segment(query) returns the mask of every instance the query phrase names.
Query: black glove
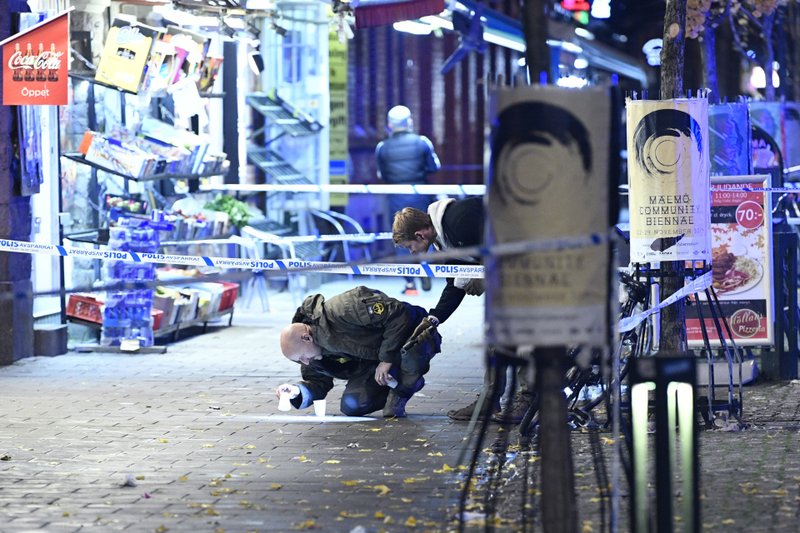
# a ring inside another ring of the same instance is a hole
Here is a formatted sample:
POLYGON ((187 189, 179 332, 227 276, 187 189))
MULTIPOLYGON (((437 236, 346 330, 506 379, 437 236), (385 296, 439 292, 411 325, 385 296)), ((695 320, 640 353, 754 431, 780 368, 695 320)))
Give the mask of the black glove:
POLYGON ((464 289, 467 295, 479 296, 484 293, 484 280, 480 278, 474 278, 465 284, 464 289))
POLYGON ((424 334, 431 335, 433 330, 438 326, 439 321, 434 315, 430 315, 425 317, 416 328, 402 348, 402 351, 407 351, 417 343, 425 340, 424 334))

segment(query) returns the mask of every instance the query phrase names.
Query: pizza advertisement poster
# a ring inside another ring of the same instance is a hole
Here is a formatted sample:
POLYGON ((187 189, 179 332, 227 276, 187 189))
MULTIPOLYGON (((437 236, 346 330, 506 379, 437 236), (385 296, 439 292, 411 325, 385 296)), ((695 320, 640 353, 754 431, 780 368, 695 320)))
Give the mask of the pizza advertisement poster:
POLYGON ((613 193, 609 173, 612 131, 611 99, 607 89, 595 88, 578 91, 550 86, 498 88, 493 95, 490 175, 487 187, 487 244, 498 245, 524 242, 541 244, 542 250, 487 257, 487 302, 486 309, 488 342, 500 344, 530 344, 541 346, 584 344, 601 347, 608 342, 610 330, 609 308, 610 286, 610 253, 607 239, 591 240, 591 235, 604 234, 610 226, 609 206, 613 193), (581 246, 563 247, 551 242, 585 239, 581 246))
MULTIPOLYGON (((757 189, 769 187, 772 180, 766 175, 712 177, 711 200, 712 251, 712 286, 719 300, 722 314, 728 322, 735 344, 745 346, 765 346, 774 343, 773 320, 774 316, 773 281, 772 223, 770 193, 756 190, 748 191, 743 189, 757 189)), ((686 306, 687 338, 691 347, 703 346, 703 337, 697 305, 702 305, 702 314, 712 346, 720 346, 719 338, 705 296, 700 294, 699 301, 686 306)))
POLYGON ((705 98, 685 99, 651 101, 630 99, 626 100, 631 262, 637 263, 691 260, 709 261, 711 257, 710 215, 710 180, 708 110, 708 102, 705 98))

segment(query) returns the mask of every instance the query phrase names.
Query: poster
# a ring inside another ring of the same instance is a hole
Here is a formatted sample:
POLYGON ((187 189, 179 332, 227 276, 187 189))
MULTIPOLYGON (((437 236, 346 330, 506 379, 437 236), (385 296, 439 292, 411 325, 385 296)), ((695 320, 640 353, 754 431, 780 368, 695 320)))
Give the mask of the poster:
POLYGON ((709 155, 711 176, 731 176, 748 175, 752 174, 751 145, 751 130, 747 103, 742 102, 711 105, 709 109, 709 155))
POLYGON ((69 15, 69 11, 65 11, 2 41, 3 71, 3 105, 68 105, 69 15))
MULTIPOLYGON (((713 242, 712 261, 712 285, 720 302, 722 314, 728 321, 736 345, 760 346, 771 345, 774 339, 773 327, 772 246, 772 227, 770 194, 762 191, 754 192, 743 191, 742 188, 762 188, 771 186, 769 175, 712 178, 711 217, 713 242)), ((696 305, 686 305, 686 326, 689 345, 693 347, 702 346, 703 337, 696 305)), ((703 316, 712 346, 720 346, 719 339, 704 295, 700 295, 703 316)))
POLYGON ((708 129, 708 104, 706 99, 683 99, 656 101, 639 101, 628 99, 626 103, 631 254, 631 261, 635 263, 711 259, 710 210, 710 175, 708 129))
MULTIPOLYGON (((329 184, 347 184, 349 180, 348 171, 348 108, 347 75, 348 66, 347 57, 347 41, 341 42, 336 31, 331 31, 329 35, 329 84, 330 104, 329 127, 329 184)), ((348 195, 344 193, 331 193, 330 198, 330 206, 346 206, 348 201, 348 195)))
MULTIPOLYGON (((617 182, 609 178, 609 140, 616 137, 612 127, 611 99, 606 88, 593 88, 579 91, 545 86, 499 88, 493 96, 490 174, 487 190, 487 242, 490 246, 522 242, 533 243, 558 240, 573 241, 605 233, 611 225, 609 203, 617 182)), ((557 346, 583 343, 595 346, 605 346, 609 337, 609 284, 610 255, 608 242, 601 240, 573 247, 550 247, 546 250, 487 257, 486 264, 488 342, 498 344, 532 344, 538 346, 557 346)))

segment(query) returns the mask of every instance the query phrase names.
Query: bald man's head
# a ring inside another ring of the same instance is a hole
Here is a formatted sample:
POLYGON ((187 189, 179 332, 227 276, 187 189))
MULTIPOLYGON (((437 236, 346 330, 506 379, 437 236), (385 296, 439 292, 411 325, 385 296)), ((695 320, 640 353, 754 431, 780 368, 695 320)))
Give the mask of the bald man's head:
POLYGON ((293 361, 307 366, 311 361, 321 359, 321 348, 314 342, 310 326, 300 323, 292 323, 281 330, 280 339, 280 347, 284 356, 293 361))

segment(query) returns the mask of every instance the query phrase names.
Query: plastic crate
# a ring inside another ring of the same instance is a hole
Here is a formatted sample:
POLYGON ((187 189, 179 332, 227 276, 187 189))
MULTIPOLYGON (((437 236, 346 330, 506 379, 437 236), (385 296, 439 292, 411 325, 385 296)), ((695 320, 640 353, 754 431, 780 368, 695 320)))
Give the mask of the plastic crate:
POLYGON ((223 291, 220 303, 219 310, 221 311, 229 309, 233 307, 236 300, 238 296, 238 290, 239 286, 237 283, 227 282, 220 282, 225 287, 223 291))
POLYGON ((103 324, 103 310, 104 302, 91 295, 71 294, 68 299, 66 315, 78 319, 99 324, 103 324))

